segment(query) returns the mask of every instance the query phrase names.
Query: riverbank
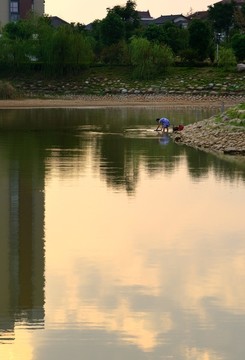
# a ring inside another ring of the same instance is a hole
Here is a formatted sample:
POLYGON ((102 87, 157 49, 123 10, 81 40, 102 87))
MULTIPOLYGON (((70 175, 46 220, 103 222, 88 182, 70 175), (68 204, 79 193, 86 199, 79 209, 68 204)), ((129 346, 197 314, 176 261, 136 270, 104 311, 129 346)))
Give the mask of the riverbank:
POLYGON ((184 144, 201 150, 234 157, 245 162, 245 103, 238 105, 231 108, 219 115, 214 116, 209 119, 207 119, 185 126, 184 130, 179 132, 173 133, 172 136, 174 141, 180 144, 184 144))
POLYGON ((84 95, 76 96, 72 95, 59 97, 27 98, 11 100, 0 100, 0 108, 54 108, 61 107, 59 108, 70 107, 100 107, 121 106, 156 106, 160 107, 173 106, 196 107, 198 106, 213 107, 227 107, 235 105, 245 101, 245 95, 225 95, 227 96, 180 95, 114 95, 108 94, 103 96, 91 95, 84 95))

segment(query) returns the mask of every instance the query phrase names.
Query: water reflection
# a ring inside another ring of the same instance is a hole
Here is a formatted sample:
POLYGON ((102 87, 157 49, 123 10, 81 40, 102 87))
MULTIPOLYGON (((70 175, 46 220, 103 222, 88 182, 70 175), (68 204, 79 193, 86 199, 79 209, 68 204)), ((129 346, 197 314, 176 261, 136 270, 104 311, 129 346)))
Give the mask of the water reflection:
POLYGON ((180 123, 186 124, 203 119, 215 114, 220 111, 220 106, 211 105, 210 107, 187 107, 175 108, 166 106, 156 107, 135 107, 116 107, 86 108, 78 109, 80 108, 61 109, 57 108, 47 109, 8 109, 0 110, 0 130, 10 129, 35 130, 55 129, 59 128, 66 129, 77 128, 78 125, 87 126, 98 131, 107 132, 119 132, 131 125, 138 126, 155 126, 155 119, 163 114, 171 120, 172 124, 176 125, 180 123))
POLYGON ((1 135, 0 168, 1 215, 0 220, 0 262, 1 266, 0 277, 1 288, 0 305, 0 342, 11 341, 15 340, 15 328, 18 323, 25 327, 43 327, 44 321, 44 191, 44 183, 43 160, 39 158, 38 152, 32 144, 25 142, 26 138, 15 142, 15 149, 13 143, 9 144, 6 138, 1 135))
POLYGON ((39 127, 28 131, 23 124, 12 124, 14 131, 10 131, 5 127, 0 134, 0 187, 2 208, 0 222, 0 257, 2 293, 0 300, 0 340, 4 346, 0 351, 1 358, 9 358, 30 360, 79 358, 106 359, 240 359, 244 351, 242 338, 245 324, 245 295, 242 285, 245 279, 244 212, 245 171, 243 166, 212 155, 174 144, 170 138, 145 131, 139 133, 138 128, 151 128, 148 116, 127 113, 126 119, 118 113, 91 109, 75 112, 75 120, 69 110, 41 113, 39 127), (52 122, 41 126, 45 116, 52 122), (132 128, 138 131, 123 131, 132 128))

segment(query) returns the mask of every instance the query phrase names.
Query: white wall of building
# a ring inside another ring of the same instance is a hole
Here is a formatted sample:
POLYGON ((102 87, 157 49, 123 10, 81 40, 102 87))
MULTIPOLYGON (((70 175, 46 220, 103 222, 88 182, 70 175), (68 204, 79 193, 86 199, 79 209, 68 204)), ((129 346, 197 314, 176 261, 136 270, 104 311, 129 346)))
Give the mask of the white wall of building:
POLYGON ((44 0, 34 0, 34 9, 33 9, 35 13, 39 15, 43 15, 44 13, 44 0))
POLYGON ((0 0, 0 27, 5 25, 9 20, 9 0, 0 0))

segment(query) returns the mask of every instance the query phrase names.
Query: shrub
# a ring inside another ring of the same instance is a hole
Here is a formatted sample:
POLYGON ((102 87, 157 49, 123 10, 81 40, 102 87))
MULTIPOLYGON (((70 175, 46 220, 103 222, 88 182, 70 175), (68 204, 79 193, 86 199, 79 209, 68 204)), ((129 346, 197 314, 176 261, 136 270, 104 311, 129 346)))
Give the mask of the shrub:
POLYGON ((152 78, 162 73, 166 72, 169 67, 173 64, 173 54, 170 48, 165 45, 161 45, 151 42, 146 39, 142 38, 133 38, 130 45, 130 52, 131 62, 134 67, 133 76, 141 80, 148 79, 152 78))
POLYGON ((245 59, 245 34, 236 34, 232 37, 231 41, 232 47, 238 61, 244 61, 245 59))
POLYGON ((106 64, 111 64, 109 65, 115 64, 124 65, 122 64, 127 64, 129 63, 129 59, 128 48, 125 42, 123 41, 120 42, 104 48, 103 49, 101 53, 101 60, 106 64))
POLYGON ((13 99, 17 97, 17 92, 15 88, 8 82, 6 82, 0 81, 0 99, 13 99))
POLYGON ((219 52, 218 62, 218 66, 222 68, 227 71, 232 70, 234 70, 236 63, 236 58, 232 49, 230 48, 220 47, 219 52))

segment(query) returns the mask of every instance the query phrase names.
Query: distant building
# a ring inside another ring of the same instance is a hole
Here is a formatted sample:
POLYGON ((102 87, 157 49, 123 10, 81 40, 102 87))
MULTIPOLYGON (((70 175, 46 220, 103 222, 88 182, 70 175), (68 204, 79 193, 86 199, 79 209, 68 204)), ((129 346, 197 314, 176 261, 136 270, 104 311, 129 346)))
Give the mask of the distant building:
POLYGON ((141 24, 146 26, 150 24, 151 24, 154 19, 150 14, 149 10, 145 11, 137 11, 137 13, 139 17, 141 24))
POLYGON ((198 11, 194 13, 193 13, 189 15, 188 14, 188 19, 191 20, 197 19, 198 20, 206 20, 208 17, 208 11, 198 11))
POLYGON ((145 11, 137 11, 137 13, 140 19, 143 20, 152 20, 153 18, 150 14, 149 10, 145 11))
POLYGON ((51 21, 51 25, 56 28, 62 26, 66 25, 70 25, 69 23, 57 16, 51 16, 50 21, 51 21))
POLYGON ((245 4, 245 0, 222 0, 223 3, 229 3, 233 2, 238 5, 242 5, 245 4))
POLYGON ((157 18, 153 18, 150 14, 149 10, 147 11, 137 11, 138 15, 139 15, 140 21, 142 25, 147 26, 151 24, 161 25, 165 23, 166 22, 171 22, 180 27, 186 28, 188 25, 189 19, 181 14, 173 15, 161 15, 161 16, 157 18))
POLYGON ((215 5, 219 3, 224 3, 222 4, 230 3, 234 2, 237 7, 240 7, 245 4, 245 0, 223 0, 219 1, 213 4, 215 5))
POLYGON ((178 15, 162 15, 159 17, 155 19, 154 19, 152 23, 159 25, 161 25, 167 22, 171 22, 178 26, 183 28, 187 28, 189 21, 189 19, 181 14, 176 14, 178 15))
POLYGON ((16 21, 20 19, 25 19, 31 11, 41 16, 42 15, 44 14, 44 4, 45 0, 0 0, 0 25, 3 26, 7 23, 11 21, 16 21))
MULTIPOLYGON (((190 20, 196 19, 201 20, 207 20, 208 18, 208 10, 206 11, 198 11, 189 15, 188 18, 190 20)), ((222 0, 217 2, 212 5, 209 6, 211 6, 219 4, 224 4, 234 2, 234 3, 238 8, 245 4, 245 0, 222 0)))

